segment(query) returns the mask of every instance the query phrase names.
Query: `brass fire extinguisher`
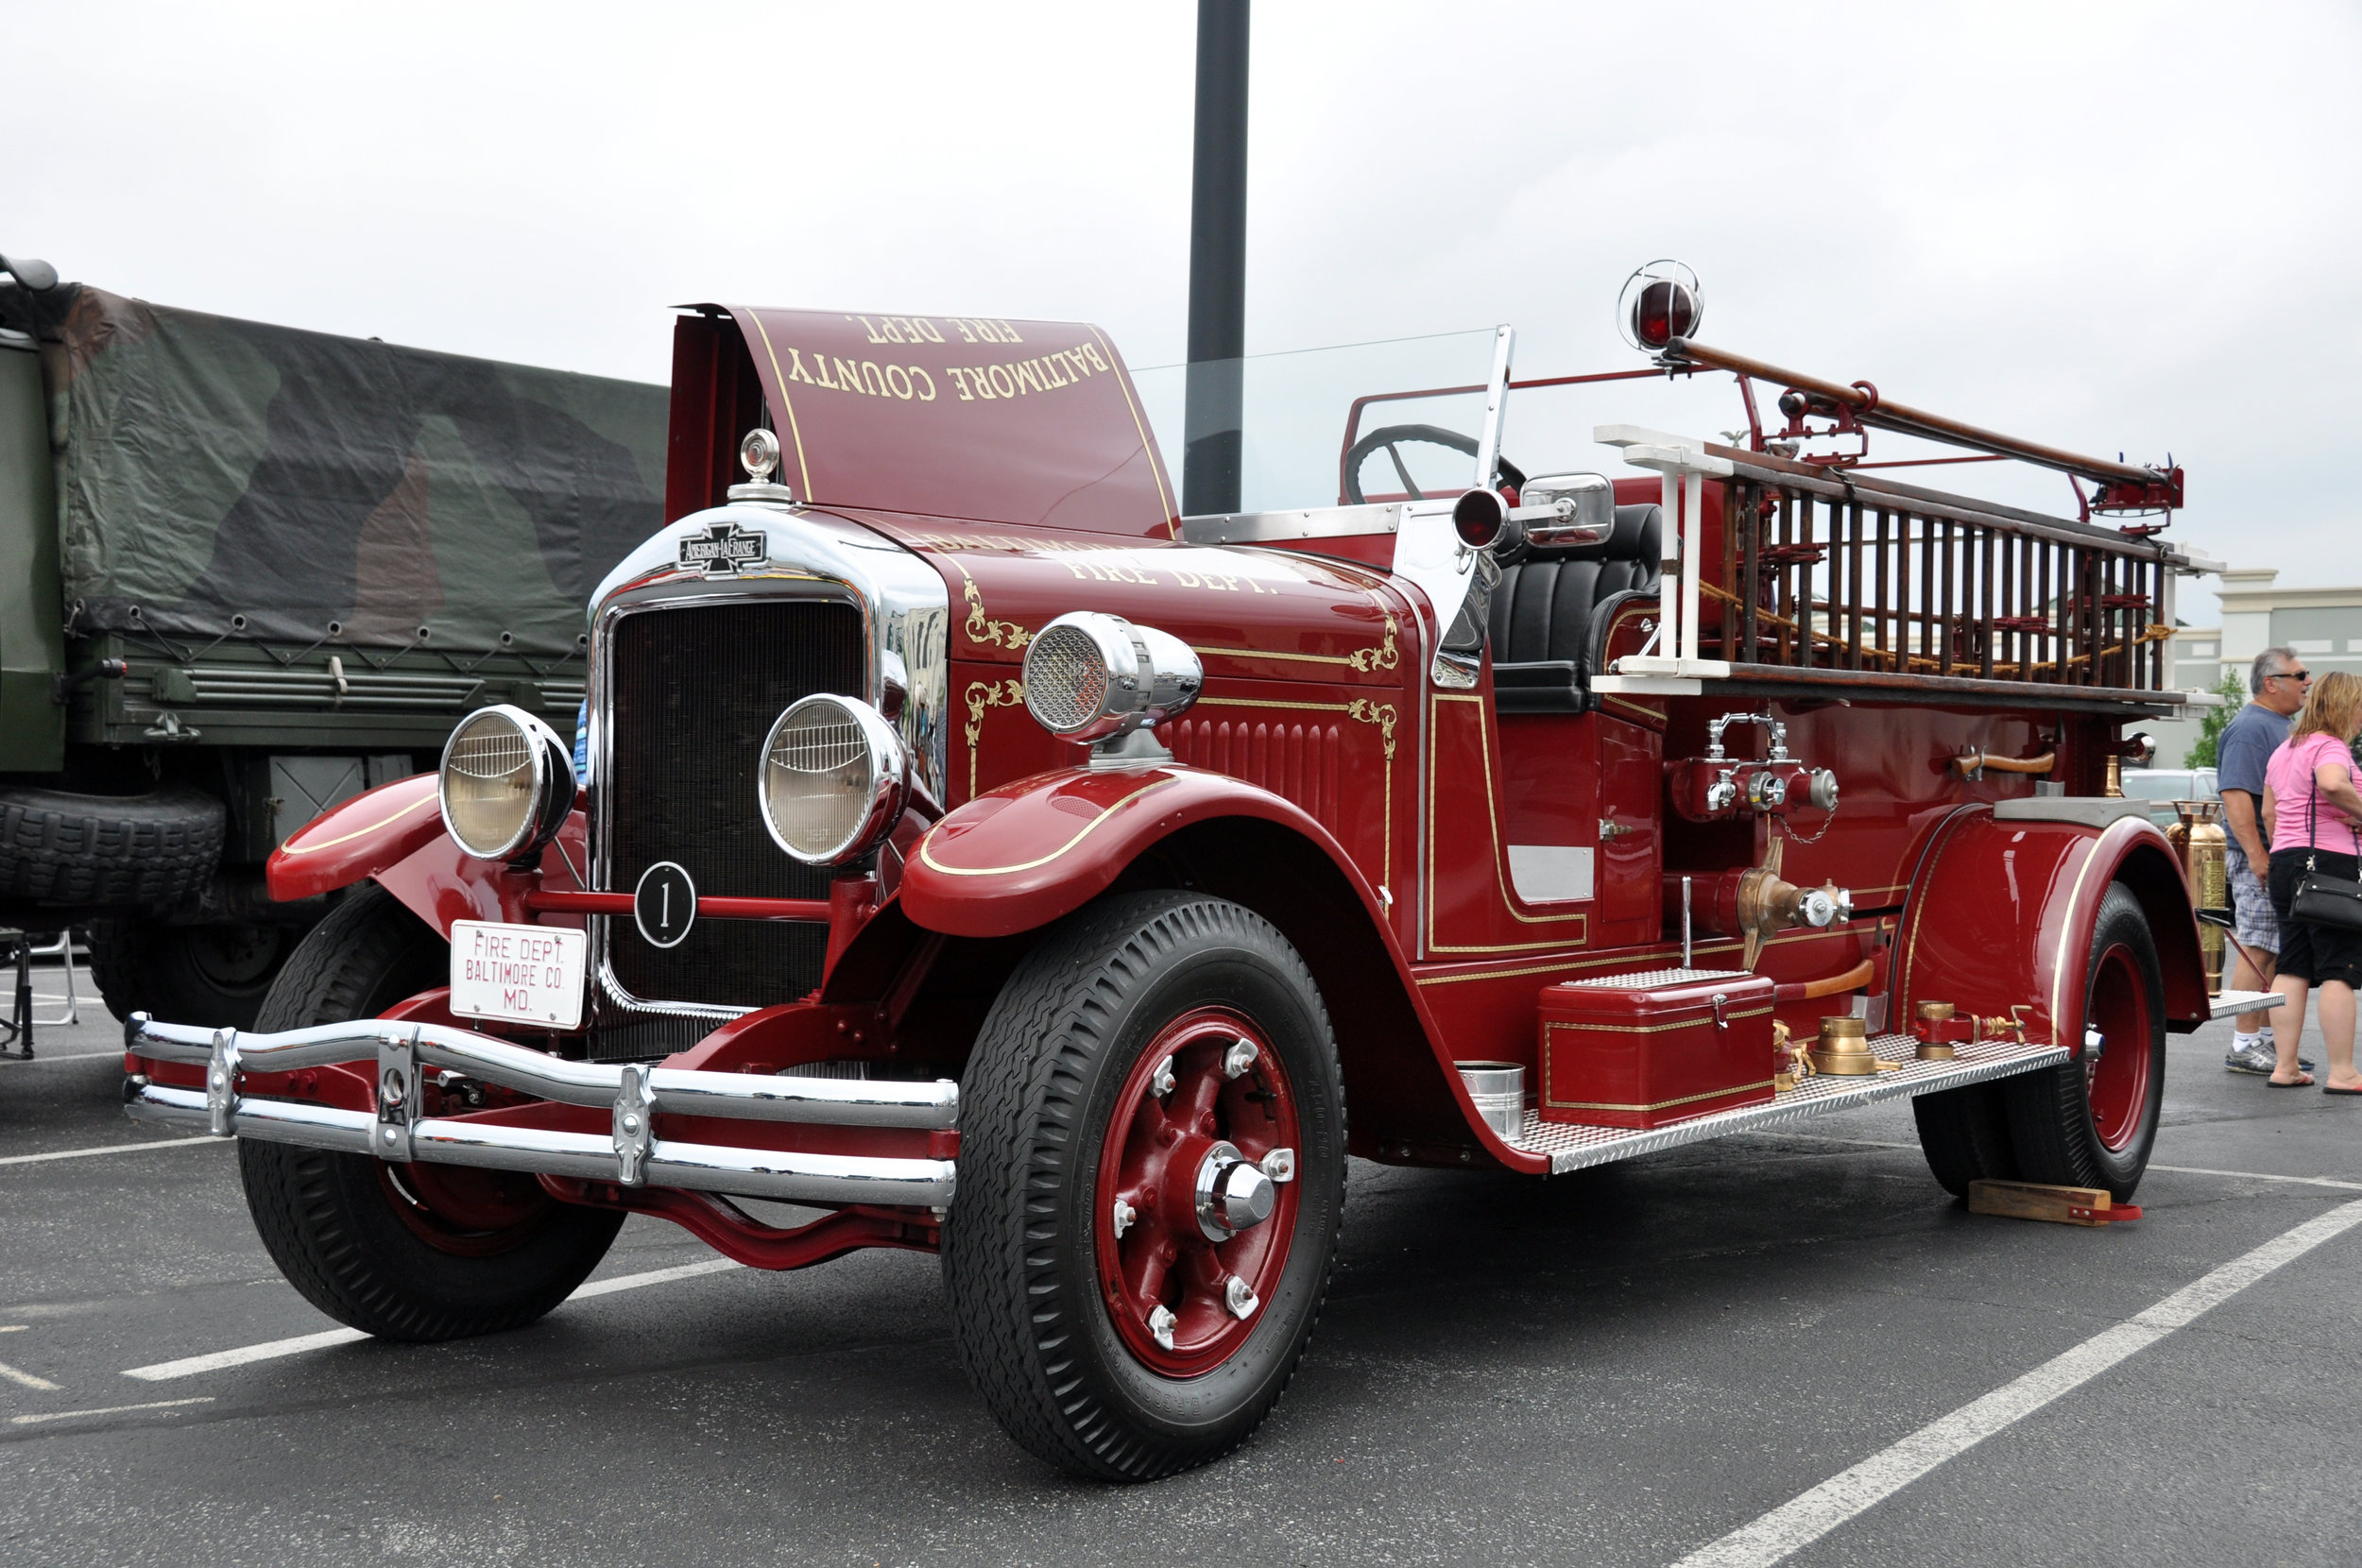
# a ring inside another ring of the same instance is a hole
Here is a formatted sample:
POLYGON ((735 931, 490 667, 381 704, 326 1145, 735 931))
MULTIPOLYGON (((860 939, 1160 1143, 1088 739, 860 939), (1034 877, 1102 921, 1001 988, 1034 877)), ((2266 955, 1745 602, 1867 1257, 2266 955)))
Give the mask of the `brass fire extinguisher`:
MULTIPOLYGON (((2166 833, 2182 861, 2192 903, 2201 908, 2223 909, 2229 906, 2226 850, 2227 836, 2218 820, 2218 801, 2175 801, 2179 820, 2166 833)), ((2199 931, 2203 963, 2209 995, 2218 995, 2222 984, 2225 946, 2224 934, 2217 927, 2201 924, 2199 931)))

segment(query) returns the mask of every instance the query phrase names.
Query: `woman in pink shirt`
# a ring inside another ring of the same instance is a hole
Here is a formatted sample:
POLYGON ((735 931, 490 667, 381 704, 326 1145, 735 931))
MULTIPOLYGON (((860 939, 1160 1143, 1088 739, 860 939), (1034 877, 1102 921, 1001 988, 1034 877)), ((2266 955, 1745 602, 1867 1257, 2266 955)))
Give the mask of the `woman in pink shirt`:
POLYGON ((2339 671, 2316 680, 2285 742, 2274 752, 2267 767, 2263 822, 2270 849, 2268 895, 2283 925, 2283 946, 2274 989, 2286 999, 2275 1031, 2278 1063, 2269 1081, 2276 1086, 2308 1086, 2314 1080, 2296 1065, 2309 987, 2319 985, 2320 1025, 2328 1054, 2328 1095, 2362 1095, 2362 1078, 2354 1065, 2356 986, 2362 986, 2362 930, 2291 918, 2290 906, 2297 885, 2309 869, 2333 878, 2355 879, 2362 861, 2362 792, 2355 788, 2353 742, 2362 728, 2362 676, 2339 671))

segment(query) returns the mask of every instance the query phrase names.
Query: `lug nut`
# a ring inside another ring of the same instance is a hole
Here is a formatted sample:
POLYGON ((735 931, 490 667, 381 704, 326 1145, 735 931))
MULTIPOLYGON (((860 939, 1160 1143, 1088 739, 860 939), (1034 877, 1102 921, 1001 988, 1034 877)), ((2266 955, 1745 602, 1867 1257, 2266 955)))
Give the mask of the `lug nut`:
POLYGON ((1118 1198, 1113 1205, 1112 1221, 1113 1235, 1119 1238, 1124 1236, 1137 1218, 1137 1212, 1130 1203, 1121 1198, 1118 1198))
POLYGON ((1286 1184, 1294 1181, 1296 1170, 1296 1151, 1292 1148, 1277 1148, 1269 1151, 1259 1162, 1259 1167, 1273 1184, 1286 1184))
POLYGON ((1252 1040, 1241 1037, 1225 1051, 1221 1067, 1226 1078, 1235 1080, 1251 1068, 1259 1056, 1258 1048, 1252 1040))
POLYGON ((1160 1098, 1172 1093, 1175 1085, 1175 1079, 1172 1067, 1172 1058, 1169 1056, 1155 1070, 1151 1082, 1152 1093, 1160 1098))
POLYGON ((1169 1352, 1174 1349, 1173 1332, 1177 1321, 1174 1314, 1166 1306, 1160 1304, 1151 1309, 1146 1321, 1153 1339, 1163 1349, 1169 1352))
POLYGON ((1259 1300, 1241 1278, 1232 1274, 1224 1283, 1224 1305, 1234 1317, 1244 1321, 1259 1308, 1259 1300))

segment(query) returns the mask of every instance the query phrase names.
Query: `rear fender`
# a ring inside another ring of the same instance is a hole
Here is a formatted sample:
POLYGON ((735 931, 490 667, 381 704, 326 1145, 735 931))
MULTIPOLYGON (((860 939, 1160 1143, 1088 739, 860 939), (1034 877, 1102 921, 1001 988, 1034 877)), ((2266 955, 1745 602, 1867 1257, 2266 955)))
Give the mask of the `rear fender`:
POLYGON ((2168 1027, 2186 1033, 2210 1016, 2195 920, 2164 834, 2144 817, 2123 817, 2100 831, 2068 822, 1999 821, 1982 808, 1961 811, 1940 828, 1903 917, 1892 1015, 1903 1028, 1919 1001, 1951 1001, 1964 1014, 2018 1017, 2029 1042, 2062 1045, 2080 1052, 2090 941, 2100 901, 2113 882, 2123 881, 2143 905, 2163 967, 2168 1027))
POLYGON ((1178 765, 1106 774, 1071 770, 1036 775, 980 796, 943 818, 916 847, 899 889, 900 912, 916 927, 962 940, 1014 937, 1058 920, 1114 886, 1188 886, 1238 902, 1273 920, 1310 964, 1336 1026, 1358 1150, 1434 1163, 1470 1158, 1477 1148, 1515 1170, 1546 1171, 1547 1157, 1510 1148, 1480 1117, 1417 989, 1375 891, 1324 827, 1290 800, 1228 775, 1178 765))

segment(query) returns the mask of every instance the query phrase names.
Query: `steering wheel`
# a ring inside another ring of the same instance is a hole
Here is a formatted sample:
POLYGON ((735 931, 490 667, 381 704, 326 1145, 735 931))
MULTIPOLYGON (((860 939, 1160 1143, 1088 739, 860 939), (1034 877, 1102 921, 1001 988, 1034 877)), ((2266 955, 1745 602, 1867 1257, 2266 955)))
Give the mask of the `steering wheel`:
MULTIPOLYGON (((1400 443, 1435 444, 1473 457, 1479 448, 1475 438, 1438 425, 1416 423, 1380 427, 1366 434, 1346 452, 1344 465, 1343 483, 1344 504, 1363 504, 1365 498, 1360 476, 1361 465, 1374 452, 1384 448, 1407 494, 1413 500, 1428 499, 1412 478, 1397 448, 1400 443)), ((1523 471, 1505 458, 1497 459, 1501 481, 1521 489, 1526 480, 1523 471)))

